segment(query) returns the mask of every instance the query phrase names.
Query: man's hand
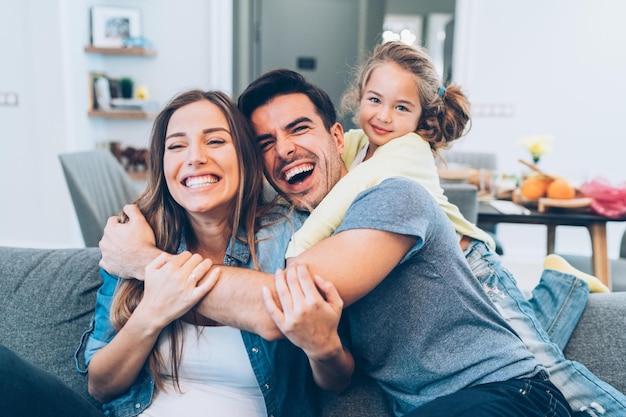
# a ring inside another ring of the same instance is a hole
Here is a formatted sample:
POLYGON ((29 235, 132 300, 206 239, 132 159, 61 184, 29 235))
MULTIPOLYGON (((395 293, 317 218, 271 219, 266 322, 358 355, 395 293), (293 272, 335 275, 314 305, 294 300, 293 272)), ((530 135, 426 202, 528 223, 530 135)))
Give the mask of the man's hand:
POLYGON ((276 291, 280 304, 276 303, 268 287, 263 288, 264 301, 267 309, 276 324, 286 337, 306 352, 309 357, 316 358, 324 358, 342 349, 337 330, 343 307, 343 302, 332 283, 324 280, 320 276, 311 277, 307 266, 293 263, 284 270, 277 271, 275 275, 276 291))
POLYGON ((137 205, 126 205, 123 209, 124 213, 129 219, 122 224, 119 216, 114 216, 109 218, 105 227, 103 236, 99 243, 102 257, 98 265, 110 273, 125 278, 134 278, 143 280, 146 266, 163 252, 156 247, 154 233, 137 205))
POLYGON ((266 307, 275 323, 290 341, 304 350, 309 359, 315 382, 323 389, 340 392, 349 384, 354 370, 354 360, 350 352, 343 348, 337 329, 343 306, 343 302, 333 284, 318 276, 312 277, 307 266, 291 262, 285 271, 279 270, 275 276, 276 292, 281 306, 276 303, 269 288, 263 286, 263 294, 266 307))

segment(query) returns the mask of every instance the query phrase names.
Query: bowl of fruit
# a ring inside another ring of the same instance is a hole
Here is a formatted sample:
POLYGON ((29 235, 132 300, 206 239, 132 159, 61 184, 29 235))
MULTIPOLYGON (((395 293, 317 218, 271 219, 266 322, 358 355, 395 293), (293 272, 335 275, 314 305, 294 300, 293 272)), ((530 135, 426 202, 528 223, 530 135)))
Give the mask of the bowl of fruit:
POLYGON ((565 178, 545 173, 535 165, 522 160, 519 161, 531 168, 533 171, 523 179, 518 188, 513 194, 513 201, 518 204, 529 206, 537 207, 538 211, 543 212, 552 207, 559 208, 579 209, 588 210, 593 200, 587 197, 569 181, 565 178))

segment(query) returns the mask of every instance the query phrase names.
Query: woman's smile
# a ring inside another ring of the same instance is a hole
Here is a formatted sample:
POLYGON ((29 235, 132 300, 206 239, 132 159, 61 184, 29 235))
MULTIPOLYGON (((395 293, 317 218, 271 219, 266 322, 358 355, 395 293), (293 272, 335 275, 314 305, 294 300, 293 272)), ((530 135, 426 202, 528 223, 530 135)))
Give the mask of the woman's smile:
POLYGON ((221 179, 213 175, 203 175, 201 176, 197 176, 187 177, 183 182, 184 185, 189 188, 194 189, 204 188, 216 183, 221 179))

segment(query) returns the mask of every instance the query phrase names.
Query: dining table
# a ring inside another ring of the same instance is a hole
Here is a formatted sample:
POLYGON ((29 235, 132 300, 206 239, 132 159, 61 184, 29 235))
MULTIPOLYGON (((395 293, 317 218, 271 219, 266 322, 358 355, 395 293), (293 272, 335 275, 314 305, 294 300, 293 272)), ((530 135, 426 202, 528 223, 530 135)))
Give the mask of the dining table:
POLYGON ((592 273, 611 289, 611 282, 610 263, 607 246, 607 222, 621 222, 626 221, 626 217, 611 218, 595 213, 591 209, 579 210, 564 208, 552 208, 548 210, 540 211, 536 208, 521 206, 510 201, 496 200, 479 202, 478 215, 478 222, 489 224, 507 223, 514 224, 525 224, 546 225, 547 231, 546 254, 554 254, 556 237, 556 230, 558 226, 575 226, 584 227, 588 230, 591 242, 592 254, 592 273))

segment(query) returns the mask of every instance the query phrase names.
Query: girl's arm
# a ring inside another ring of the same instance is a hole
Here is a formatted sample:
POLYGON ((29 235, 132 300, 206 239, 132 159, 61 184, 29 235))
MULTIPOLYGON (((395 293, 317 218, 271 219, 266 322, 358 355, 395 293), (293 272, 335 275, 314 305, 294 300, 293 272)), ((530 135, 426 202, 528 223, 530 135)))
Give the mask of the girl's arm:
MULTIPOLYGON (((435 190, 440 190, 436 168, 429 144, 414 133, 409 133, 378 147, 371 158, 363 162, 349 172, 337 183, 311 213, 299 230, 294 233, 287 249, 285 257, 290 259, 299 255, 334 233, 342 222, 347 211, 356 197, 362 192, 380 183, 386 179, 394 177, 405 177, 427 185, 435 190)), ((348 152, 344 149, 344 156, 348 152)))
POLYGON ((88 366, 88 388, 91 395, 101 402, 108 402, 124 392, 133 384, 153 349, 161 332, 167 325, 187 312, 201 300, 217 282, 220 270, 215 268, 208 274, 212 264, 210 260, 204 260, 198 255, 191 255, 188 251, 175 256, 165 254, 158 257, 146 267, 143 297, 130 317, 111 342, 94 354, 88 366))
POLYGON ((290 341, 301 348, 308 356, 316 383, 323 389, 340 392, 349 385, 354 369, 354 360, 350 352, 343 347, 338 332, 339 322, 343 306, 343 301, 332 284, 318 276, 312 278, 307 266, 293 263, 285 271, 279 270, 275 275, 275 287, 280 303, 280 307, 276 303, 268 287, 263 288, 265 305, 275 324, 290 341))

